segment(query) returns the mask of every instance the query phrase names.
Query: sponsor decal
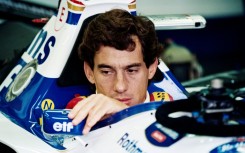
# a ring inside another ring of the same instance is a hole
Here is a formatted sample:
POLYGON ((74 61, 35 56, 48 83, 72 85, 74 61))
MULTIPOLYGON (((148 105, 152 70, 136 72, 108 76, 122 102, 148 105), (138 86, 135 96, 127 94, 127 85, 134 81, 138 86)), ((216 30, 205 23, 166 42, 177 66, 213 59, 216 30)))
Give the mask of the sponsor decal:
POLYGON ((165 141, 166 140, 166 136, 159 131, 155 130, 157 131, 152 132, 151 134, 152 138, 156 140, 157 142, 161 143, 165 141))
POLYGON ((82 135, 82 130, 85 124, 85 120, 75 126, 72 124, 72 120, 67 117, 69 110, 57 109, 53 110, 48 110, 44 111, 43 116, 43 123, 42 127, 43 131, 47 134, 56 134, 77 135, 82 135))
POLYGON ((50 99, 46 99, 42 101, 41 106, 42 110, 52 110, 56 107, 55 106, 54 102, 50 99))
POLYGON ((30 62, 25 66, 14 80, 14 81, 9 88, 8 92, 7 93, 5 98, 7 102, 9 102, 13 100, 20 95, 29 84, 31 80, 35 74, 37 66, 37 64, 36 60, 34 60, 30 62))
POLYGON ((154 93, 150 94, 150 99, 154 99, 154 101, 173 101, 173 97, 171 95, 166 92, 152 92, 154 93))
POLYGON ((33 59, 37 59, 39 65, 43 64, 47 59, 50 53, 51 49, 55 46, 56 40, 57 39, 53 36, 48 37, 48 32, 43 29, 42 29, 35 38, 31 45, 29 47, 27 51, 27 54, 31 56, 33 59), (43 48, 43 50, 40 49, 43 48))
POLYGON ((65 122, 59 123, 61 122, 55 122, 53 125, 53 130, 58 132, 62 132, 60 131, 65 132, 71 132, 71 129, 73 129, 73 125, 72 122, 65 122))
POLYGON ((146 128, 145 133, 147 140, 152 144, 156 146, 163 147, 168 147, 175 143, 183 137, 185 135, 182 135, 168 128, 167 128, 156 122, 155 122, 146 128))
POLYGON ((212 150, 211 149, 210 153, 236 153, 245 152, 245 141, 244 137, 240 138, 237 138, 236 140, 223 144, 219 146, 218 146, 212 150))
MULTIPOLYGON (((14 80, 20 73, 23 68, 27 65, 29 64, 26 63, 31 63, 30 66, 32 63, 36 63, 38 64, 32 67, 36 70, 37 65, 41 65, 44 64, 50 54, 50 53, 56 42, 56 38, 53 36, 48 37, 48 32, 43 29, 42 29, 37 35, 31 44, 28 49, 22 56, 20 61, 11 71, 0 86, 0 93, 4 88, 8 88, 14 80), (36 59, 36 61, 32 60, 35 59, 36 59), (43 49, 43 50, 41 49, 42 47, 43 49)), ((28 86, 28 84, 24 84, 27 86, 28 86)), ((32 75, 34 73, 33 71, 32 75)))
POLYGON ((130 11, 131 14, 135 16, 137 15, 136 8, 136 0, 134 0, 130 3, 129 3, 128 7, 130 11))
POLYGON ((138 141, 131 138, 130 139, 130 135, 127 133, 125 133, 117 142, 121 148, 122 148, 126 151, 130 153, 147 153, 145 152, 144 152, 142 148, 138 145, 138 141))
POLYGON ((157 129, 158 129, 163 132, 167 133, 169 137, 173 139, 177 139, 179 137, 179 133, 176 132, 170 129, 165 127, 158 123, 155 124, 155 125, 157 129))
POLYGON ((67 21, 66 21, 68 24, 77 25, 81 16, 82 13, 85 8, 84 4, 81 2, 77 0, 70 0, 70 1, 68 0, 67 2, 68 10, 68 14, 67 21))
POLYGON ((59 9, 55 23, 54 28, 55 31, 58 31, 62 29, 62 28, 65 24, 67 19, 68 13, 67 5, 66 1, 61 1, 59 9))

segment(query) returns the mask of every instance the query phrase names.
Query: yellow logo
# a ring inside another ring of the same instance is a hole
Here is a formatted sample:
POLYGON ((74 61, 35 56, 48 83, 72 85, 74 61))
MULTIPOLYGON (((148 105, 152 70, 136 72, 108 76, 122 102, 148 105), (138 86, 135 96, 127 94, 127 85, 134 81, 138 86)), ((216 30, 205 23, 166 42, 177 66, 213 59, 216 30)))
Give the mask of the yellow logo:
POLYGON ((173 101, 173 100, 172 96, 165 92, 153 92, 152 94, 154 98, 155 101, 173 101))
POLYGON ((55 107, 54 102, 50 99, 46 99, 42 101, 41 106, 42 110, 53 110, 55 107))

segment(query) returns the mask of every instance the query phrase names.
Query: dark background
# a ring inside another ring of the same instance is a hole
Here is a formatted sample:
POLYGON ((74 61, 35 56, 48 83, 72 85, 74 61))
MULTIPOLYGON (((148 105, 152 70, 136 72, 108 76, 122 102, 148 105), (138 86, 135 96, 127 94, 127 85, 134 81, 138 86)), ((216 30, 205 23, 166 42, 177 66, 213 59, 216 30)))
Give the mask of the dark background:
POLYGON ((245 68, 245 20, 244 16, 238 16, 240 17, 218 18, 206 19, 207 23, 205 28, 201 29, 180 30, 158 31, 157 32, 160 41, 163 42, 167 38, 172 38, 176 43, 187 47, 190 51, 196 55, 200 63, 203 67, 204 71, 204 75, 208 75, 225 71, 233 70, 237 70, 245 68))

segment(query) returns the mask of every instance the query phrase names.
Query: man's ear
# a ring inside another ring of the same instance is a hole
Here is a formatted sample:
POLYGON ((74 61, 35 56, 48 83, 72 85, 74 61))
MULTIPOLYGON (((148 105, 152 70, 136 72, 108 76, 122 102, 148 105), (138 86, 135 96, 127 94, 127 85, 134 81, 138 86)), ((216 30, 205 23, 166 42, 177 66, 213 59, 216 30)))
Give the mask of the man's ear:
POLYGON ((94 75, 93 71, 87 62, 84 61, 84 71, 87 78, 91 84, 94 84, 95 82, 94 75))
POLYGON ((153 64, 150 65, 148 71, 149 75, 148 73, 148 79, 152 79, 156 72, 158 65, 158 58, 156 58, 153 64))

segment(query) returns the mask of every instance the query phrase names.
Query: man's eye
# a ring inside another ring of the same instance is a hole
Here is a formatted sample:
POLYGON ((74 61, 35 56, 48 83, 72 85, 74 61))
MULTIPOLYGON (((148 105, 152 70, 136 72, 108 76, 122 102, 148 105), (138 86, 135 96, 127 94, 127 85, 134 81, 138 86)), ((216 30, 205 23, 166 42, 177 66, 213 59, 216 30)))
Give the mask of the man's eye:
POLYGON ((138 71, 138 69, 128 69, 127 71, 130 73, 137 73, 138 71))
POLYGON ((105 70, 101 70, 101 73, 105 75, 111 74, 112 72, 113 71, 105 70))

